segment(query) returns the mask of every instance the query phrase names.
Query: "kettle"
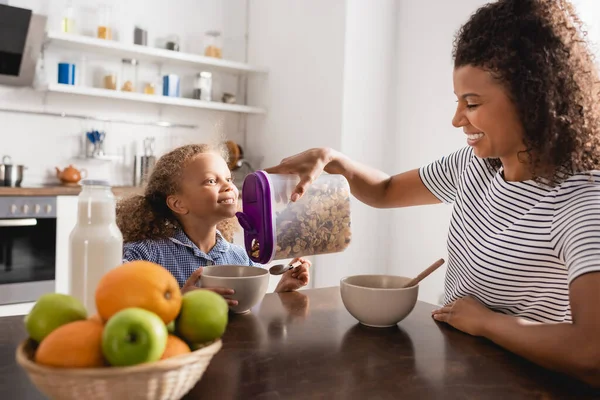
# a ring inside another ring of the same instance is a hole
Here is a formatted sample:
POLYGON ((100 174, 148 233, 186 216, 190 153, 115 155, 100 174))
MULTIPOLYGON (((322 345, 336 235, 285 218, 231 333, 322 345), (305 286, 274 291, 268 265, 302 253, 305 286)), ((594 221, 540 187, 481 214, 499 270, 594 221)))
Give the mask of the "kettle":
POLYGON ((87 176, 87 170, 83 169, 79 170, 71 165, 70 165, 61 171, 58 167, 55 167, 56 171, 56 175, 58 179, 60 179, 63 184, 67 184, 74 185, 78 183, 81 179, 85 179, 87 176))

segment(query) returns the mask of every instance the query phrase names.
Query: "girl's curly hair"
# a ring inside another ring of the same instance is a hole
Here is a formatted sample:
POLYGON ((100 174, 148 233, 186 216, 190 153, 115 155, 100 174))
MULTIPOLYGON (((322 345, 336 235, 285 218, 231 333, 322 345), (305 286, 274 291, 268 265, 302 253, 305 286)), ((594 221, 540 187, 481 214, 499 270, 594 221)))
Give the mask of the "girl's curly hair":
MULTIPOLYGON (((594 59, 585 40, 586 34, 572 4, 565 0, 500 0, 479 8, 459 30, 454 41, 453 57, 455 68, 470 65, 488 70, 506 88, 512 99, 524 128, 524 141, 534 180, 553 186, 574 173, 600 169, 600 87, 594 59)), ((491 168, 497 169, 501 166, 500 159, 489 159, 491 168)))
MULTIPOLYGON (((117 205, 117 224, 123 235, 124 242, 132 242, 144 240, 160 239, 171 237, 180 226, 179 222, 167 205, 167 197, 178 192, 183 171, 190 161, 200 154, 214 152, 221 155, 226 161, 228 157, 226 148, 222 146, 215 147, 207 144, 193 144, 179 147, 164 155, 158 160, 150 175, 143 195, 137 195, 121 200, 117 205)), ((234 233, 238 228, 238 224, 234 217, 219 224, 218 228, 227 241, 232 242, 234 233)))

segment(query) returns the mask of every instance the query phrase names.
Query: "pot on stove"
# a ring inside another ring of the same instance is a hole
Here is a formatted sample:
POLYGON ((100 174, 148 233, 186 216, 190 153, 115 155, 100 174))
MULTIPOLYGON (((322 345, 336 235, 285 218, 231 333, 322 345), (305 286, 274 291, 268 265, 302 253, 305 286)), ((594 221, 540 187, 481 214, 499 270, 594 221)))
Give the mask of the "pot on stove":
POLYGON ((12 164, 12 160, 10 156, 5 155, 2 159, 2 164, 0 164, 0 186, 11 187, 20 187, 23 179, 23 171, 27 168, 23 165, 18 165, 12 164))

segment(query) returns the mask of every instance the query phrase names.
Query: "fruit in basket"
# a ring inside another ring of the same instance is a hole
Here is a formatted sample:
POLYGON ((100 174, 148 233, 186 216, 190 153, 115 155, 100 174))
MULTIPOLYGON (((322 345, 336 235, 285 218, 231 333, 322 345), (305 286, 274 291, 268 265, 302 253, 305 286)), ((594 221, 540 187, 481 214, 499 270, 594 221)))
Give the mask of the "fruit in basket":
POLYGON ((114 366, 126 366, 155 361, 160 359, 166 348, 168 334, 166 326, 162 319, 154 313, 141 308, 132 307, 120 311, 113 315, 106 323, 102 337, 102 350, 107 361, 114 366))
POLYGON ((61 326, 50 333, 40 344, 35 354, 35 362, 47 366, 67 368, 83 368, 102 367, 106 365, 103 355, 101 346, 103 330, 102 324, 92 320, 78 320, 61 326))
POLYGON ((174 335, 170 334, 167 338, 167 342, 166 347, 161 359, 164 359, 172 357, 183 354, 190 353, 191 351, 190 347, 180 338, 174 335))
POLYGON ((228 305, 222 296, 208 290, 199 289, 185 293, 182 298, 182 304, 181 311, 176 321, 176 332, 184 339, 190 343, 204 343, 212 341, 221 337, 225 331, 228 321, 228 305))
POLYGON ((56 329, 68 323, 80 320, 85 320, 87 317, 87 311, 81 302, 72 296, 58 293, 48 293, 39 297, 32 309, 26 316, 24 320, 26 329, 30 338, 39 343, 56 329))
POLYGON ((175 320, 172 321, 166 325, 168 333, 174 334, 175 332, 175 320))
POLYGON ((157 314, 166 324, 175 319, 181 309, 181 294, 178 283, 168 270, 157 264, 146 261, 134 261, 126 263, 111 270, 104 274, 97 286, 95 296, 96 307, 103 320, 107 321, 118 312, 127 308, 134 307, 142 308, 157 314))
POLYGON ((104 324, 104 322, 100 316, 96 313, 88 318, 88 320, 90 320, 98 322, 102 324, 104 324))

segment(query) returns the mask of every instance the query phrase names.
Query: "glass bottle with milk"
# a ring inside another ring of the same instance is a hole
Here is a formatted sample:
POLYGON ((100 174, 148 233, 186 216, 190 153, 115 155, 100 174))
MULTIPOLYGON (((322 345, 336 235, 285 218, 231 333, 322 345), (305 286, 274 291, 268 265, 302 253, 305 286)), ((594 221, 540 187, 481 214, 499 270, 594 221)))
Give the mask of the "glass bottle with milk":
POLYGON ((77 298, 84 304, 90 316, 96 312, 95 301, 95 290, 100 279, 107 271, 122 264, 123 237, 116 223, 116 201, 108 181, 96 180, 81 180, 82 190, 78 198, 78 216, 77 223, 70 235, 69 263, 70 281, 70 294, 77 298))

